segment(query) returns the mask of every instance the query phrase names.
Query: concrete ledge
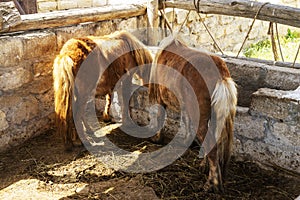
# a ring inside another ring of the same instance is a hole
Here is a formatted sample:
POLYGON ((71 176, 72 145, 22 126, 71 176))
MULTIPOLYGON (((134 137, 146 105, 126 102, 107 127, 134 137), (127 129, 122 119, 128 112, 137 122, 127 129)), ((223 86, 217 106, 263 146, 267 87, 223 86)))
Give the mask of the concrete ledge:
POLYGON ((297 69, 285 67, 273 66, 257 62, 238 59, 232 58, 226 58, 225 60, 233 78, 238 85, 238 101, 240 106, 244 106, 246 107, 250 106, 251 98, 252 93, 256 92, 260 88, 268 88, 282 90, 295 90, 300 84, 300 69, 297 69))
POLYGON ((300 114, 299 116, 300 110, 300 86, 297 90, 293 91, 287 91, 277 90, 266 88, 260 88, 257 92, 253 93, 252 99, 250 107, 250 111, 252 115, 260 115, 277 120, 283 122, 290 123, 288 124, 294 123, 296 124, 300 122, 300 114))

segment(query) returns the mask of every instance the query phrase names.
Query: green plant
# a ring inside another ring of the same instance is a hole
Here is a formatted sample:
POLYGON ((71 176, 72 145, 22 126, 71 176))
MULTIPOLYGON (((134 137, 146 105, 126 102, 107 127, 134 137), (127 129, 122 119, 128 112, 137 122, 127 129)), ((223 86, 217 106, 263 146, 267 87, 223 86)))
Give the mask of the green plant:
POLYGON ((265 49, 271 48, 271 44, 270 40, 266 39, 261 41, 260 41, 254 44, 252 44, 247 48, 244 50, 244 55, 247 57, 251 57, 257 52, 263 51, 265 49))
POLYGON ((300 38, 300 33, 295 31, 290 31, 292 30, 288 28, 287 33, 285 36, 285 39, 288 40, 293 40, 297 38, 300 38))
MULTIPOLYGON (((284 61, 289 62, 293 62, 295 58, 296 53, 299 46, 300 40, 300 33, 295 31, 290 31, 292 30, 288 29, 287 34, 279 38, 280 40, 282 50, 284 59, 284 61)), ((247 57, 252 58, 256 58, 268 60, 274 60, 274 56, 273 54, 272 47, 270 39, 266 39, 253 44, 252 44, 247 47, 243 50, 244 55, 247 57)), ((297 58, 296 62, 300 63, 300 54, 297 58)))

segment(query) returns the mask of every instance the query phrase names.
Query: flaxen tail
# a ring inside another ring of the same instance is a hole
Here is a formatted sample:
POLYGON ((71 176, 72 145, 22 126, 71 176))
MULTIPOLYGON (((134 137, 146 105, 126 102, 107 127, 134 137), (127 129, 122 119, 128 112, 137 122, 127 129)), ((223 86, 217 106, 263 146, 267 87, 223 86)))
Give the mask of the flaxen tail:
POLYGON ((71 109, 72 101, 72 95, 74 84, 74 75, 72 70, 74 63, 72 59, 67 55, 58 55, 54 61, 53 70, 54 87, 55 109, 56 116, 55 121, 58 133, 61 135, 64 141, 65 145, 68 145, 70 142, 72 146, 72 138, 74 138, 73 134, 73 128, 72 107, 71 109))
POLYGON ((66 149, 69 150, 73 147, 73 141, 78 140, 78 136, 75 130, 74 125, 72 109, 72 103, 74 84, 76 74, 81 64, 86 58, 88 55, 94 48, 96 44, 92 39, 87 37, 82 37, 84 38, 71 39, 66 42, 62 48, 59 55, 55 58, 53 66, 54 91, 55 107, 55 111, 56 115, 55 120, 57 131, 63 139, 66 149))
MULTIPOLYGON (((220 168, 221 166, 223 176, 227 175, 226 174, 227 165, 229 162, 231 155, 233 143, 233 124, 236 111, 237 97, 237 91, 235 83, 230 76, 224 77, 217 82, 215 89, 212 95, 212 105, 214 118, 216 126, 215 129, 215 136, 217 143, 218 152, 219 160, 220 168)), ((227 68, 225 62, 222 62, 222 65, 227 68)))

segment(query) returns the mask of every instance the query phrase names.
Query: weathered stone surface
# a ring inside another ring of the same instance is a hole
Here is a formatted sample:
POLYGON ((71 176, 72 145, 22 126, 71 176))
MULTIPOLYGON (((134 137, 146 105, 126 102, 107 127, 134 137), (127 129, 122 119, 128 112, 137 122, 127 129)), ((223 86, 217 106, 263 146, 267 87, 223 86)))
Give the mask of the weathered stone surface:
POLYGON ((4 90, 5 91, 14 89, 18 88, 27 83, 31 81, 33 77, 31 76, 33 76, 31 72, 25 69, 21 68, 16 68, 18 69, 14 69, 8 72, 4 72, 4 73, 0 75, 0 90, 4 90))
POLYGON ((119 21, 121 22, 117 23, 117 29, 120 30, 125 30, 129 31, 137 29, 137 18, 133 17, 135 18, 123 19, 119 21))
POLYGON ((86 0, 84 1, 79 1, 77 2, 77 6, 80 8, 85 8, 92 7, 93 3, 93 0, 86 0))
POLYGON ((149 125, 150 121, 149 113, 148 112, 136 109, 131 109, 131 115, 132 119, 136 124, 144 126, 149 125))
POLYGON ((32 81, 28 87, 29 93, 32 94, 44 94, 51 89, 53 84, 53 80, 51 76, 44 76, 41 78, 37 78, 36 80, 32 81))
POLYGON ((72 38, 82 37, 85 36, 90 35, 88 31, 82 27, 84 26, 82 25, 76 25, 78 26, 67 27, 57 28, 55 31, 55 32, 57 39, 57 46, 58 50, 60 50, 66 41, 72 38))
POLYGON ((231 73, 232 78, 234 79, 238 86, 238 101, 240 106, 249 106, 251 99, 251 95, 260 88, 265 87, 282 90, 293 90, 297 88, 300 84, 300 70, 298 69, 285 68, 285 67, 270 66, 262 63, 231 58, 225 58, 226 63, 231 73))
POLYGON ((48 116, 48 117, 37 119, 30 120, 26 125, 9 127, 0 137, 0 151, 3 151, 7 149, 18 145, 21 144, 30 138, 42 133, 50 129, 53 125, 53 116, 48 116))
POLYGON ((23 43, 24 47, 24 57, 26 60, 35 58, 40 59, 40 58, 48 55, 52 55, 56 50, 56 38, 55 33, 48 31, 41 31, 39 32, 34 32, 21 35, 20 37, 23 43))
POLYGON ((52 11, 57 10, 57 2, 55 1, 48 1, 50 2, 42 1, 44 2, 39 2, 38 5, 38 12, 40 13, 44 12, 48 12, 52 11))
POLYGON ((8 134, 0 134, 0 151, 4 151, 10 147, 9 145, 10 137, 8 134))
MULTIPOLYGON (((112 20, 110 21, 106 21, 94 23, 80 24, 75 26, 58 28, 55 31, 55 32, 57 39, 57 49, 60 50, 64 43, 68 40, 72 38, 84 37, 87 36, 91 35, 98 36, 109 34, 117 30, 117 22, 122 22, 122 20, 112 20)), ((134 26, 136 27, 136 23, 134 26)), ((128 29, 127 27, 126 30, 128 29)))
POLYGON ((0 109, 0 131, 3 131, 9 127, 8 123, 6 119, 6 114, 2 111, 0 109))
POLYGON ((13 109, 14 111, 15 112, 11 113, 11 123, 20 125, 24 120, 26 122, 38 116, 39 114, 39 110, 38 103, 37 99, 32 96, 29 96, 29 97, 25 99, 18 105, 13 109))
POLYGON ((13 107, 17 106, 18 105, 22 102, 22 98, 20 96, 16 95, 2 95, 4 96, 0 96, 0 109, 3 110, 7 111, 13 107))
POLYGON ((300 101, 296 99, 290 98, 286 98, 289 93, 291 93, 292 92, 270 89, 266 88, 262 88, 253 94, 253 98, 250 106, 250 110, 252 114, 261 115, 265 116, 286 122, 292 122, 296 123, 299 121, 300 101))
POLYGON ((54 113, 54 93, 52 88, 48 90, 46 90, 48 91, 37 96, 37 98, 39 102, 38 107, 39 105, 39 117, 45 117, 51 114, 52 113, 54 113))
POLYGON ((104 22, 100 22, 96 23, 96 24, 92 30, 93 30, 92 35, 100 36, 109 34, 115 31, 116 31, 116 27, 117 27, 116 23, 113 21, 102 21, 104 22))
POLYGON ((13 36, 1 36, 0 39, 0 47, 1 45, 0 52, 0 67, 13 67, 19 64, 23 58, 24 55, 23 46, 22 40, 20 38, 13 36), (1 48, 4 47, 6 48, 1 48))
POLYGON ((106 5, 107 3, 107 1, 105 0, 93 0, 93 5, 92 3, 93 7, 97 7, 106 5))
POLYGON ((46 58, 42 61, 34 63, 33 69, 34 77, 44 76, 51 75, 52 75, 52 72, 53 62, 55 58, 55 57, 58 53, 59 52, 55 52, 55 55, 51 56, 48 58, 46 58))
POLYGON ((77 2, 69 1, 59 1, 58 0, 57 5, 58 10, 63 10, 77 8, 78 6, 77 7, 77 2))
POLYGON ((246 61, 228 58, 229 59, 225 59, 227 65, 231 73, 231 75, 235 82, 237 83, 238 87, 237 86, 238 92, 238 101, 240 106, 249 106, 251 100, 250 98, 251 94, 259 89, 263 85, 265 76, 266 76, 266 69, 265 65, 253 62, 246 61))
POLYGON ((266 120, 261 118, 256 118, 249 115, 247 107, 246 109, 241 109, 241 107, 238 108, 236 116, 234 123, 234 134, 237 136, 241 136, 244 138, 256 140, 264 139, 263 138, 265 135, 265 128, 266 120))
POLYGON ((265 83, 264 87, 274 88, 282 90, 293 90, 297 88, 300 84, 300 70, 298 69, 296 69, 284 67, 270 66, 266 65, 267 73, 266 72, 265 83))
POLYGON ((251 158, 262 163, 270 165, 275 165, 291 170, 298 172, 300 172, 300 164, 299 159, 300 161, 300 156, 299 152, 296 147, 285 147, 267 143, 248 140, 246 143, 244 143, 242 147, 244 152, 244 156, 247 156, 248 159, 251 158))
POLYGON ((300 126, 293 126, 283 123, 277 122, 279 123, 274 123, 272 128, 273 128, 272 134, 277 142, 291 146, 299 146, 300 144, 300 126))

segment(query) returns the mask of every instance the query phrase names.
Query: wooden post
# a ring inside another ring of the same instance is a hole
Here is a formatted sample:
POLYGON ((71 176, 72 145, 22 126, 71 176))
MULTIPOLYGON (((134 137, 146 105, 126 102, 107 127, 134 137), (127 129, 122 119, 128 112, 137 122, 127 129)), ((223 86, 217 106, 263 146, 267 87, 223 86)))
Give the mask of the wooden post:
POLYGON ((159 0, 148 0, 147 7, 148 27, 148 45, 154 46, 158 45, 159 39, 159 29, 158 31, 159 25, 159 18, 158 14, 159 4, 159 0))
POLYGON ((37 0, 24 0, 20 1, 20 3, 23 9, 26 14, 32 14, 37 13, 37 0))

